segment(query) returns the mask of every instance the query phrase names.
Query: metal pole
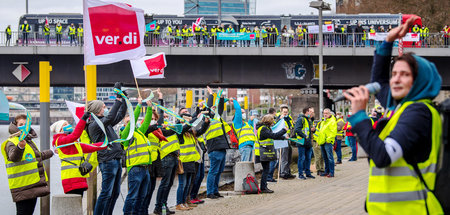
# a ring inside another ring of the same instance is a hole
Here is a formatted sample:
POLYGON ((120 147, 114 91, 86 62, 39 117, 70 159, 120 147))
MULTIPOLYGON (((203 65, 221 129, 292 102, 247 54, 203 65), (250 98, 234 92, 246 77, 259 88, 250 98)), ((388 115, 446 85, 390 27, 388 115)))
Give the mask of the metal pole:
MULTIPOLYGON (((94 65, 89 65, 85 66, 85 77, 86 97, 86 101, 89 101, 96 100, 96 83, 97 85, 96 78, 96 66, 94 65)), ((97 198, 97 168, 95 168, 91 173, 89 178, 88 179, 87 202, 87 213, 88 215, 92 215, 95 207, 95 205, 97 198)))
MULTIPOLYGON (((43 151, 50 149, 50 95, 50 71, 53 69, 48 61, 39 61, 39 77, 40 99, 40 150, 43 151)), ((46 195, 48 196, 41 197, 40 206, 40 215, 50 215, 50 195, 46 195)), ((45 169, 48 179, 48 185, 50 188, 50 159, 46 159, 48 160, 43 161, 45 169)))
POLYGON ((320 7, 319 10, 319 55, 319 104, 320 118, 321 120, 323 116, 322 112, 324 107, 322 106, 324 105, 323 102, 323 38, 322 19, 322 7, 320 7))
POLYGON ((27 15, 29 11, 28 8, 28 0, 24 0, 26 1, 26 13, 27 15))
POLYGON ((220 0, 218 0, 218 24, 220 27, 221 23, 221 13, 222 13, 221 9, 221 5, 222 1, 220 0))

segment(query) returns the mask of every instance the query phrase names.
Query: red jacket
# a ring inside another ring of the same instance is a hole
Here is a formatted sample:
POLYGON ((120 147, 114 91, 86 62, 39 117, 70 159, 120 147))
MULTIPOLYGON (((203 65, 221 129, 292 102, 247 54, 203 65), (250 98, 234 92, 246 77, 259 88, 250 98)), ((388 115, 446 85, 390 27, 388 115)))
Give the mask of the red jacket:
POLYGON ((345 135, 348 136, 354 136, 352 132, 351 131, 352 126, 348 123, 350 122, 346 122, 345 126, 343 128, 344 132, 345 130, 345 135))
MULTIPOLYGON (((52 144, 54 147, 57 139, 58 141, 58 146, 67 144, 75 142, 81 135, 86 125, 86 121, 80 119, 79 123, 76 126, 73 132, 70 134, 59 133, 54 135, 52 144)), ((88 187, 86 178, 78 177, 80 178, 71 178, 62 180, 62 183, 65 194, 66 193, 72 190, 79 189, 87 189, 88 187)), ((99 143, 95 143, 91 145, 89 144, 80 144, 82 149, 83 153, 90 153, 104 149, 108 147, 99 147, 104 143, 100 142, 99 143)), ((63 153, 69 155, 73 154, 77 154, 78 152, 74 144, 70 146, 59 148, 63 153)))

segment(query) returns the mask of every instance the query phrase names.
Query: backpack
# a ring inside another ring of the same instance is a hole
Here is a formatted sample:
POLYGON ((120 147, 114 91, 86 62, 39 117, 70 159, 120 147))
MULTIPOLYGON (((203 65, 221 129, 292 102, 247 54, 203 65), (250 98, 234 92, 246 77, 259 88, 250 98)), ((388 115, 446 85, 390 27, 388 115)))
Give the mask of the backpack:
MULTIPOLYGON (((450 118, 450 99, 447 99, 439 105, 437 109, 440 113, 442 120, 442 134, 440 150, 436 170, 436 174, 435 189, 431 190, 439 201, 444 212, 444 214, 450 214, 450 186, 448 186, 450 179, 450 149, 449 140, 450 118)), ((413 165, 415 171, 428 191, 429 189, 423 178, 421 172, 417 165, 413 165)))
POLYGON ((261 190, 260 190, 258 185, 253 176, 249 173, 243 180, 243 190, 244 188, 243 194, 257 194, 261 193, 261 190))

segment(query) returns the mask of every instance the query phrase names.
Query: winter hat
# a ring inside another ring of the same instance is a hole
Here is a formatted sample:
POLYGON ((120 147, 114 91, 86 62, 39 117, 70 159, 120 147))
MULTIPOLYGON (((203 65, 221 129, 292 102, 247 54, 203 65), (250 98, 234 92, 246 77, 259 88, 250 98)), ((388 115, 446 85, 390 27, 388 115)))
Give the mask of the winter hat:
POLYGON ((56 122, 51 125, 50 128, 51 132, 56 133, 61 133, 62 128, 64 123, 68 122, 65 120, 60 120, 56 122))
POLYGON ((102 101, 96 100, 92 100, 94 101, 90 101, 87 106, 87 112, 93 113, 96 114, 100 113, 100 112, 103 108, 104 103, 102 101))

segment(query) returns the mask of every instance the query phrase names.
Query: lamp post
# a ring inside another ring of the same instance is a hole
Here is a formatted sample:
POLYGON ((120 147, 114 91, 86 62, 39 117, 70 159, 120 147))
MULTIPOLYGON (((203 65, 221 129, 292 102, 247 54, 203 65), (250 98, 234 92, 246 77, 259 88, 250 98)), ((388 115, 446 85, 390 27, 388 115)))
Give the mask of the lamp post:
POLYGON ((323 2, 322 0, 317 0, 319 1, 314 1, 310 2, 310 7, 315 8, 319 10, 319 24, 318 22, 319 30, 319 36, 318 34, 319 40, 319 109, 320 119, 322 119, 323 115, 322 113, 323 109, 323 32, 322 25, 323 27, 322 15, 322 11, 326 11, 331 10, 330 4, 328 3, 323 2))

